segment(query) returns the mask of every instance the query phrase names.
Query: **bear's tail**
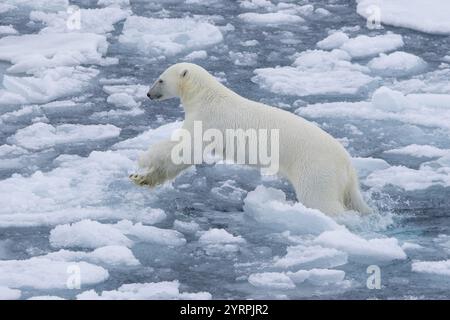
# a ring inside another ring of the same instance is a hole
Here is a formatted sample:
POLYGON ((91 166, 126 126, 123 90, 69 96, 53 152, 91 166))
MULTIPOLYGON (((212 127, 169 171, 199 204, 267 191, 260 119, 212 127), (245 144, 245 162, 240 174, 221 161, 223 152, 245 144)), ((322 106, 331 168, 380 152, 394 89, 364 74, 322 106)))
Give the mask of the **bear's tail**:
POLYGON ((363 198, 360 190, 358 178, 355 170, 351 166, 350 171, 350 176, 349 183, 347 187, 347 191, 345 197, 345 206, 347 210, 353 210, 358 212, 362 214, 369 214, 373 212, 373 211, 367 204, 363 198))

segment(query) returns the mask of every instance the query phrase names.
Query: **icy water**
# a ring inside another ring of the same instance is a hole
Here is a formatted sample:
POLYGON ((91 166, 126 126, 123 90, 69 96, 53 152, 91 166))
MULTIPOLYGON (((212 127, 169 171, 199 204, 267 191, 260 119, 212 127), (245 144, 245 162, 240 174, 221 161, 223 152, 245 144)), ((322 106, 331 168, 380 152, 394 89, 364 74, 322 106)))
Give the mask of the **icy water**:
MULTIPOLYGON (((88 22, 87 28, 70 32, 65 26, 66 1, 41 1, 33 6, 6 2, 15 7, 3 12, 0 6, 0 26, 12 25, 16 34, 0 34, 0 76, 5 77, 0 92, 0 297, 25 299, 40 296, 56 296, 64 298, 190 298, 235 299, 259 298, 294 299, 450 299, 450 113, 449 59, 450 37, 383 25, 383 29, 369 30, 363 17, 358 15, 355 1, 289 1, 271 4, 267 1, 130 1, 117 1, 116 11, 106 14, 81 12, 81 24, 88 22), (143 150, 162 137, 168 137, 185 115, 178 101, 150 102, 145 96, 147 88, 170 64, 188 60, 203 66, 234 91, 246 97, 294 112, 312 121, 341 141, 355 160, 364 193, 377 213, 361 219, 350 212, 333 220, 318 212, 293 204, 295 193, 285 180, 261 177, 258 171, 236 166, 204 165, 189 169, 174 181, 154 190, 136 187, 126 177, 136 170, 136 159, 143 150), (75 59, 49 52, 23 58, 23 52, 37 50, 34 45, 25 46, 24 34, 44 34, 37 42, 46 41, 61 32, 81 34, 94 33, 108 42, 107 52, 93 46, 93 53, 74 45, 75 59), (403 44, 365 55, 372 47, 383 47, 383 43, 355 44, 361 52, 348 46, 349 56, 302 59, 300 53, 318 48, 317 43, 339 29, 351 39, 363 35, 377 37, 393 33, 402 39, 403 44), (420 57, 424 62, 401 68, 404 58, 380 72, 368 67, 379 53, 401 51, 420 57), (283 12, 288 16, 275 23, 256 23, 256 18, 239 15, 251 13, 283 12), (67 289, 68 267, 81 263, 81 288, 67 289), (375 264, 381 271, 381 289, 367 288, 367 267, 375 264), (305 75, 310 80, 298 89, 280 86, 305 75), (267 73, 281 72, 278 80, 254 70, 281 66, 267 73), (60 68, 89 68, 65 76, 60 68), (111 30, 99 28, 114 16, 124 16, 111 23, 111 30), (29 15, 33 9, 51 15, 39 19, 39 14, 29 15), (62 10, 61 25, 51 14, 62 10), (59 71, 52 75, 41 75, 54 67, 59 71), (133 16, 146 17, 131 24, 133 16), (293 64, 302 74, 291 73, 293 64), (332 84, 322 81, 330 74, 332 84), (16 72, 10 67, 26 65, 16 72), (14 35, 10 43, 1 42, 14 35)), ((104 8, 95 1, 70 1, 84 9, 104 8)))

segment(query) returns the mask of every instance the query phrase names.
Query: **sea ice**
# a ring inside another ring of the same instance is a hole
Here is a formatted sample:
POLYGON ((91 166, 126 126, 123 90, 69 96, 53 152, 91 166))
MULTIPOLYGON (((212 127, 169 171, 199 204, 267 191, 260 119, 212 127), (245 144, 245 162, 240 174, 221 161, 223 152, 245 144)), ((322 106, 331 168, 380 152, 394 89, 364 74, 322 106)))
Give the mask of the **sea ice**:
POLYGON ((67 22, 70 18, 70 13, 66 11, 62 11, 55 13, 50 13, 39 11, 34 11, 30 13, 30 20, 37 21, 45 23, 48 26, 44 28, 39 32, 47 35, 57 33, 71 32, 82 33, 86 32, 100 34, 105 34, 114 30, 114 25, 118 22, 127 18, 132 13, 128 10, 124 10, 118 7, 105 7, 107 8, 93 9, 80 9, 79 13, 80 15, 80 27, 69 29, 67 22))
POLYGON ((374 15, 374 8, 380 12, 379 17, 381 23, 420 31, 433 34, 450 34, 450 20, 447 18, 450 11, 450 3, 446 0, 429 0, 425 2, 421 0, 357 0, 358 4, 357 9, 357 13, 366 18, 374 15))
POLYGON ((368 66, 372 72, 378 75, 387 76, 405 76, 419 73, 423 72, 427 65, 425 61, 421 58, 415 55, 401 51, 397 51, 387 55, 385 54, 380 54, 380 56, 372 59, 368 64, 368 66))
POLYGON ((330 52, 319 50, 309 50, 299 54, 292 66, 256 69, 255 72, 256 76, 252 78, 252 81, 258 84, 263 88, 269 90, 274 93, 280 94, 300 96, 315 95, 341 95, 356 94, 363 89, 375 83, 378 80, 368 75, 369 69, 359 65, 350 63, 350 56, 345 52, 341 50, 334 50, 330 52), (339 81, 342 79, 346 79, 346 81, 339 81))
POLYGON ((171 299, 202 300, 209 300, 212 298, 210 293, 206 292, 199 292, 195 293, 181 292, 179 288, 180 284, 177 280, 172 281, 166 281, 154 283, 137 283, 125 284, 119 287, 117 290, 105 291, 99 294, 92 290, 83 292, 77 296, 77 299, 82 300, 148 300, 171 299))
POLYGON ((29 287, 39 289, 62 289, 67 288, 67 283, 70 276, 68 272, 73 269, 74 271, 78 270, 82 276, 80 278, 81 286, 96 284, 105 281, 109 276, 108 271, 99 266, 84 262, 75 262, 55 261, 48 259, 36 257, 25 260, 0 260, 0 286, 6 286, 12 288, 16 288, 29 287))
POLYGON ((413 262, 412 265, 412 271, 415 272, 432 274, 449 277, 450 275, 450 260, 444 260, 440 261, 421 261, 413 262))
POLYGON ((158 56, 171 56, 201 49, 222 42, 223 38, 221 31, 215 26, 207 22, 197 21, 192 18, 166 19, 159 19, 136 16, 130 16, 125 21, 122 34, 118 39, 122 44, 136 47, 142 52, 149 55, 158 56))
POLYGON ((0 300, 16 300, 20 298, 21 296, 21 291, 16 289, 11 289, 7 287, 3 286, 0 286, 0 300))
POLYGON ((16 145, 20 147, 32 150, 38 150, 47 148, 62 144, 74 144, 89 141, 95 141, 109 139, 119 136, 121 129, 112 125, 83 125, 65 124, 54 126, 44 123, 39 122, 22 129, 19 129, 12 137, 8 138, 8 142, 16 145))
POLYGON ((106 54, 108 46, 105 36, 89 33, 56 33, 54 34, 31 34, 16 36, 9 36, 0 38, 0 60, 7 61, 14 65, 8 69, 8 72, 15 73, 21 73, 23 72, 32 73, 43 68, 63 66, 76 66, 82 64, 103 64, 107 62, 102 56, 106 54), (27 47, 27 51, 22 49, 27 47))

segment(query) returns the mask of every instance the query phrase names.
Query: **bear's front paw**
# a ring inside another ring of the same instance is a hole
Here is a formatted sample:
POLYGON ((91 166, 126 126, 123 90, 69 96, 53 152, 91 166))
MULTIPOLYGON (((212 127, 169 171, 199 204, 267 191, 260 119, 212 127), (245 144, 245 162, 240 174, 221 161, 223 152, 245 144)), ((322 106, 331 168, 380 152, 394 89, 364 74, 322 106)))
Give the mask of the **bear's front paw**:
POLYGON ((134 183, 140 186, 147 185, 147 177, 146 175, 136 174, 132 174, 128 176, 134 183))
POLYGON ((147 172, 143 174, 131 174, 129 177, 134 183, 140 186, 144 186, 154 187, 161 184, 166 180, 162 171, 160 170, 156 170, 153 168, 147 172))

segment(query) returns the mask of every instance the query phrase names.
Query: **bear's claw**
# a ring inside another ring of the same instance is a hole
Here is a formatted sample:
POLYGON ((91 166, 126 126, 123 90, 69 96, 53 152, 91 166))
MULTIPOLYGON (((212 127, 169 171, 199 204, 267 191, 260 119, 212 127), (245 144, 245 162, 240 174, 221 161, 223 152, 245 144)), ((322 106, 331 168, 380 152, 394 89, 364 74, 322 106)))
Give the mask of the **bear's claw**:
POLYGON ((129 177, 135 184, 142 186, 148 184, 147 179, 148 178, 144 175, 134 174, 130 174, 129 177))

